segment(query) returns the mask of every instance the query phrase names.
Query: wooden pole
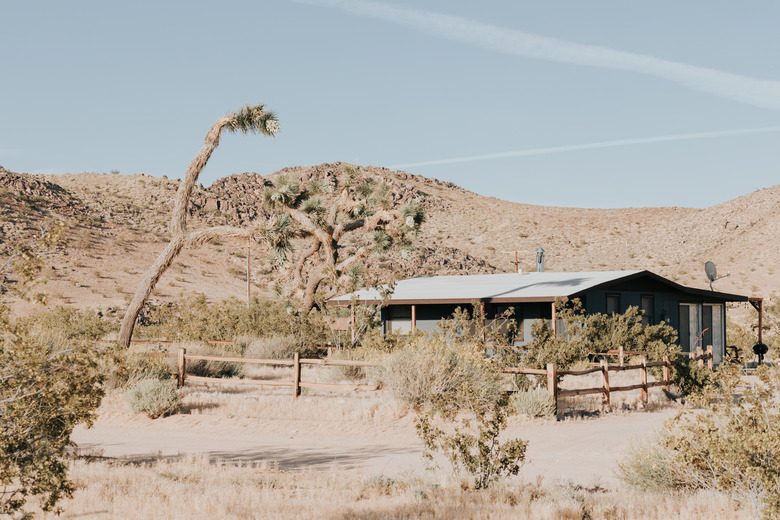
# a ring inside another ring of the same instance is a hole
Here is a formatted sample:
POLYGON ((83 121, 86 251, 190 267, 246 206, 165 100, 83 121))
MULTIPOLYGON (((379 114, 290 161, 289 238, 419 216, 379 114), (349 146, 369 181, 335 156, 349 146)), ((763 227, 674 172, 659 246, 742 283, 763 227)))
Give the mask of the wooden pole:
POLYGON ((600 362, 602 378, 602 388, 603 402, 606 407, 610 407, 610 396, 609 373, 609 367, 608 363, 606 359, 602 359, 600 362))
POLYGON ((648 387, 647 362, 645 357, 641 357, 641 365, 640 372, 642 388, 641 389, 641 397, 644 404, 648 404, 648 387))
POLYGON ((624 349, 623 345, 620 345, 619 348, 619 364, 620 366, 624 366, 624 349))
POLYGON ((185 373, 186 369, 186 348, 180 347, 178 350, 178 363, 177 386, 180 388, 184 386, 185 379, 186 375, 185 373))
POLYGON ((713 345, 708 345, 707 348, 707 367, 710 371, 714 371, 714 352, 713 345))
POLYGON ((481 324, 481 338, 484 345, 487 339, 486 325, 485 314, 485 305, 484 301, 480 302, 481 324))
POLYGON ((515 250, 515 260, 514 264, 515 264, 516 273, 519 273, 519 265, 518 256, 518 252, 519 251, 515 250))
POLYGON ((416 329, 417 324, 416 309, 416 305, 412 303, 411 308, 411 330, 413 333, 416 329))
POLYGON ((247 248, 246 271, 246 290, 247 304, 247 308, 251 308, 251 287, 250 282, 251 284, 250 267, 250 256, 251 252, 250 247, 250 240, 248 237, 247 242, 247 248))
POLYGON ((555 363, 547 363, 548 392, 552 395, 554 403, 554 412, 556 415, 558 410, 557 403, 557 367, 555 363))
POLYGON ((670 385, 671 379, 670 368, 671 370, 671 364, 669 356, 664 356, 663 359, 664 364, 663 369, 663 375, 665 386, 667 390, 670 385))
POLYGON ((355 307, 353 302, 350 307, 351 311, 350 322, 351 342, 351 346, 354 346, 356 338, 356 333, 355 328, 356 320, 355 307))
POLYGON ((695 358, 698 362, 698 366, 703 366, 704 362, 703 357, 703 351, 702 349, 700 346, 696 347, 695 358))
POLYGON ((298 352, 295 352, 293 356, 293 397, 295 398, 299 397, 301 393, 300 382, 301 368, 299 354, 298 352))
POLYGON ((555 303, 554 301, 551 305, 552 327, 552 331, 554 336, 557 335, 557 313, 555 303))

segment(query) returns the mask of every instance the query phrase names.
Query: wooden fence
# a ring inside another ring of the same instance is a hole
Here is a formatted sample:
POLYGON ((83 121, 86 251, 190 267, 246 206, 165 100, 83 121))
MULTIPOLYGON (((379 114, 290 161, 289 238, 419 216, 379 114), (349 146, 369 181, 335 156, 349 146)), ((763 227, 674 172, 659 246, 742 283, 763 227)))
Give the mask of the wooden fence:
MULTIPOLYGON (((379 366, 378 362, 343 360, 329 358, 301 358, 295 352, 292 359, 269 359, 186 354, 186 348, 180 347, 177 354, 159 353, 150 353, 149 356, 177 358, 177 383, 180 388, 188 381, 210 383, 243 384, 266 386, 291 387, 295 398, 300 396, 302 387, 332 391, 356 390, 371 391, 378 390, 378 386, 351 384, 332 384, 301 381, 301 365, 371 367, 379 366), (293 370, 292 380, 278 380, 274 381, 257 379, 227 380, 216 378, 186 375, 187 360, 194 361, 199 360, 277 366, 290 366, 293 370)), ((504 374, 546 375, 548 384, 548 390, 557 405, 558 398, 600 394, 605 405, 609 406, 612 393, 641 390, 641 398, 644 403, 648 403, 648 392, 650 388, 662 386, 667 387, 671 384, 671 359, 665 355, 662 361, 646 362, 647 352, 624 351, 622 348, 598 354, 619 357, 619 364, 609 364, 606 359, 601 359, 597 366, 583 370, 558 370, 556 363, 548 363, 546 369, 535 369, 516 367, 503 368, 504 374), (559 378, 567 375, 574 376, 583 376, 593 373, 601 373, 601 386, 591 388, 565 389, 557 387, 559 378), (639 383, 623 386, 610 386, 609 372, 631 371, 639 370, 639 383), (660 381, 648 382, 648 368, 661 367, 663 376, 660 381), (625 365, 625 356, 641 356, 638 364, 625 365)), ((705 351, 700 348, 688 355, 702 367, 706 361, 708 369, 713 371, 714 365, 713 347, 709 345, 705 351)), ((166 341, 148 340, 147 344, 169 343, 166 341)), ((215 345, 230 342, 208 342, 215 345)))
POLYGON ((300 358, 299 353, 294 353, 293 359, 268 359, 186 354, 186 348, 181 347, 176 354, 158 353, 150 353, 151 356, 177 358, 177 383, 180 388, 188 381, 195 382, 267 386, 286 387, 291 387, 295 398, 300 396, 302 388, 308 388, 335 391, 354 390, 373 391, 378 390, 378 386, 353 384, 332 384, 301 381, 301 365, 369 367, 379 365, 376 363, 365 361, 342 360, 326 358, 300 358), (186 369, 188 361, 198 361, 196 360, 239 363, 274 366, 290 366, 293 370, 293 376, 291 380, 232 379, 228 380, 217 378, 188 375, 186 369))
MULTIPOLYGON (((600 360, 597 367, 576 371, 570 370, 566 371, 558 370, 556 363, 548 363, 546 369, 505 368, 503 373, 538 375, 547 375, 548 392, 553 396, 557 412, 557 402, 559 398, 586 395, 601 394, 604 405, 609 406, 612 393, 640 390, 642 402, 646 404, 648 400, 648 392, 650 388, 662 386, 667 387, 671 385, 671 361, 669 356, 664 356, 662 361, 647 362, 646 357, 642 356, 638 364, 626 365, 624 356, 630 356, 647 353, 625 351, 621 349, 607 352, 602 354, 620 356, 620 364, 610 364, 604 359, 600 360), (558 387, 558 379, 566 375, 577 376, 589 375, 593 373, 601 373, 601 386, 591 388, 573 389, 563 389, 558 387), (625 386, 610 386, 609 372, 629 371, 639 369, 639 383, 625 386), (648 382, 648 368, 662 367, 662 379, 658 381, 648 382)), ((713 346, 708 346, 706 352, 699 348, 694 352, 690 354, 690 358, 696 360, 701 367, 706 362, 708 368, 711 372, 714 368, 713 357, 713 346)))

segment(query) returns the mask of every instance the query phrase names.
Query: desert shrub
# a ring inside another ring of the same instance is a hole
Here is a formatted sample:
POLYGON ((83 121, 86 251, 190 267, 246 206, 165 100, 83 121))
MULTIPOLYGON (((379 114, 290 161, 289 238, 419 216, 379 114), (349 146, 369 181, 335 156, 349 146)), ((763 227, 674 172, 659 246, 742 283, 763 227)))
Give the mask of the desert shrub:
POLYGON ((520 439, 500 441, 499 437, 506 424, 506 420, 510 407, 508 397, 504 392, 496 395, 490 404, 478 403, 473 407, 468 397, 458 403, 463 412, 456 422, 456 415, 444 414, 436 418, 435 411, 418 409, 416 429, 424 444, 425 449, 424 456, 430 460, 434 451, 441 452, 456 472, 464 472, 472 477, 474 489, 485 489, 503 477, 517 474, 525 457, 527 442, 520 439))
POLYGON ((235 340, 236 344, 244 357, 269 359, 291 359, 294 353, 299 353, 300 357, 307 358, 315 357, 319 354, 319 350, 315 345, 311 344, 302 345, 295 336, 288 335, 274 335, 266 337, 261 337, 241 336, 235 340))
MULTIPOLYGON (((711 388, 715 380, 712 372, 705 366, 699 366, 698 362, 690 359, 686 356, 677 356, 673 361, 670 375, 672 383, 677 386, 683 399, 690 398, 697 400, 711 388)), ((658 369, 654 372, 657 378, 657 373, 658 369)))
POLYGON ((125 396, 126 401, 134 413, 144 413, 152 419, 175 413, 181 408, 181 398, 178 393, 174 381, 162 381, 156 378, 141 380, 134 384, 126 391, 125 396))
POLYGON ((387 357, 383 362, 382 381, 390 390, 396 399, 414 407, 435 407, 439 402, 450 405, 457 400, 461 391, 466 388, 473 394, 472 398, 475 402, 490 403, 500 391, 500 378, 496 370, 487 364, 482 354, 478 351, 449 343, 440 336, 421 336, 405 347, 397 350, 387 357))
POLYGON ((17 320, 16 329, 29 338, 33 338, 40 343, 60 342, 74 340, 83 341, 100 339, 110 332, 117 330, 117 325, 102 319, 97 313, 63 306, 58 306, 53 309, 36 315, 17 320))
POLYGON ((662 435, 644 443, 633 444, 618 463, 617 477, 629 486, 639 491, 665 492, 697 489, 703 487, 686 468, 680 459, 679 454, 665 445, 664 435, 662 435))
POLYGON ((0 517, 22 511, 29 496, 36 495, 42 497, 42 508, 46 511, 57 510, 56 505, 61 498, 71 496, 74 487, 68 479, 68 461, 65 453, 70 444, 70 436, 75 426, 82 423, 91 424, 104 393, 104 375, 99 369, 99 362, 106 352, 89 342, 69 341, 41 341, 45 337, 54 337, 42 329, 32 333, 25 327, 16 328, 12 322, 0 323, 0 517))
MULTIPOLYGON (((348 366, 333 366, 327 368, 325 373, 328 380, 335 382, 344 381, 358 382, 371 378, 382 380, 382 370, 378 370, 374 367, 348 366)), ((366 361, 379 362, 384 357, 384 353, 369 348, 361 347, 351 349, 347 348, 332 351, 331 356, 332 359, 338 359, 356 361, 366 361)))
POLYGON ((637 307, 629 307, 624 314, 607 314, 595 313, 586 315, 579 300, 558 299, 556 302, 557 318, 563 321, 563 333, 553 334, 552 328, 546 320, 538 320, 531 326, 532 340, 521 355, 511 361, 529 368, 544 368, 547 363, 556 363, 559 369, 570 369, 578 363, 587 362, 589 352, 603 352, 623 346, 627 350, 649 352, 648 361, 660 360, 665 356, 674 356, 680 350, 675 344, 677 337, 676 331, 665 323, 654 325, 643 325, 642 320, 642 313, 637 307))
POLYGON ((412 406, 416 416, 416 430, 425 447, 424 456, 433 462, 433 452, 440 452, 455 471, 467 473, 473 480, 474 487, 478 489, 488 487, 501 477, 517 474, 525 455, 526 443, 519 439, 500 442, 499 437, 505 425, 510 406, 508 397, 502 389, 499 368, 485 359, 482 349, 451 342, 443 335, 430 335, 412 340, 409 345, 390 354, 383 363, 383 380, 397 399, 412 406))
POLYGON ((777 403, 780 398, 780 371, 775 367, 762 366, 756 372, 759 381, 747 385, 736 367, 722 367, 708 396, 705 409, 696 411, 684 411, 668 421, 665 426, 667 434, 660 438, 657 447, 650 448, 649 453, 667 465, 676 466, 675 472, 671 476, 642 461, 627 465, 629 478, 640 483, 657 478, 661 486, 684 487, 699 487, 717 491, 751 508, 756 518, 778 518, 780 513, 780 410, 777 403))
POLYGON ((139 334, 143 336, 186 341, 204 341, 213 340, 232 341, 241 336, 263 337, 288 335, 294 338, 300 347, 323 345, 327 340, 327 326, 318 311, 303 315, 292 312, 293 307, 287 302, 276 300, 254 298, 248 308, 245 301, 231 298, 218 302, 209 303, 202 293, 184 299, 173 304, 160 306, 147 305, 139 319, 139 334))
POLYGON ((175 368, 170 360, 160 357, 155 357, 148 355, 153 352, 146 348, 138 348, 132 347, 128 349, 122 349, 115 353, 109 366, 104 369, 107 376, 109 386, 117 388, 126 388, 144 379, 156 379, 164 381, 172 379, 175 368))
MULTIPOLYGON (((187 360, 186 365, 186 373, 190 375, 204 377, 220 378, 241 377, 244 373, 244 364, 240 363, 225 361, 203 360, 187 360)), ((197 343, 192 343, 186 345, 187 355, 230 356, 242 356, 240 345, 224 345, 215 346, 207 344, 197 343)))
POLYGON ((554 417, 556 414, 556 404, 555 400, 547 390, 542 388, 528 388, 530 389, 521 390, 513 394, 511 400, 511 404, 515 412, 522 415, 526 415, 530 417, 554 417))

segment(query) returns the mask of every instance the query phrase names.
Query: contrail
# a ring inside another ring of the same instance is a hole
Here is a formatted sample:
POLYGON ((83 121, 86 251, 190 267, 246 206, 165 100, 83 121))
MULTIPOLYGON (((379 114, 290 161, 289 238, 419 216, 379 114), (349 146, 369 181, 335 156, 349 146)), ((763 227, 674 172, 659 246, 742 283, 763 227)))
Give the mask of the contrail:
POLYGON ((780 126, 773 126, 760 128, 719 131, 671 135, 640 138, 635 138, 580 144, 521 150, 470 156, 417 162, 392 165, 388 167, 393 169, 468 162, 502 158, 549 154, 562 152, 632 145, 684 140, 701 139, 751 134, 775 132, 780 131, 780 126))
POLYGON ((780 81, 764 80, 703 67, 597 46, 576 43, 503 28, 465 18, 424 11, 364 0, 294 0, 298 2, 340 9, 353 14, 387 21, 416 28, 421 32, 487 49, 524 57, 580 65, 629 71, 657 77, 683 85, 693 90, 707 93, 763 108, 780 109, 780 81))

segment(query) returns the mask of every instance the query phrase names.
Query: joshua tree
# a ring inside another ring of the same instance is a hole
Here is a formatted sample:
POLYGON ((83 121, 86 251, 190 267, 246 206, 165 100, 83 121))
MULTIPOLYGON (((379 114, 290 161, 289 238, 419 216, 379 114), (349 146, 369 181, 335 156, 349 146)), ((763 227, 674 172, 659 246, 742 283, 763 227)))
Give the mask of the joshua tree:
POLYGON ((268 237, 282 243, 275 248, 278 263, 285 262, 288 251, 287 240, 292 235, 304 239, 304 244, 294 258, 287 272, 291 291, 302 298, 302 311, 306 313, 343 289, 359 285, 365 276, 362 261, 372 253, 381 253, 394 246, 411 247, 410 237, 418 232, 426 215, 416 200, 395 208, 389 198, 390 187, 372 177, 361 177, 352 166, 345 166, 340 176, 329 183, 311 180, 305 186, 288 175, 279 175, 264 193, 265 203, 279 223, 285 223, 285 227, 267 233, 268 237))
POLYGON ((199 176, 219 142, 223 131, 248 133, 249 132, 272 136, 281 130, 275 114, 264 109, 264 105, 246 106, 237 112, 228 114, 218 120, 207 133, 203 147, 191 162, 177 192, 170 224, 171 239, 168 245, 149 269, 144 277, 127 309, 120 332, 120 343, 125 347, 129 346, 136 320, 141 310, 161 276, 185 246, 197 246, 218 238, 238 237, 258 239, 258 231, 227 226, 219 226, 191 232, 187 231, 187 207, 193 190, 199 176))

